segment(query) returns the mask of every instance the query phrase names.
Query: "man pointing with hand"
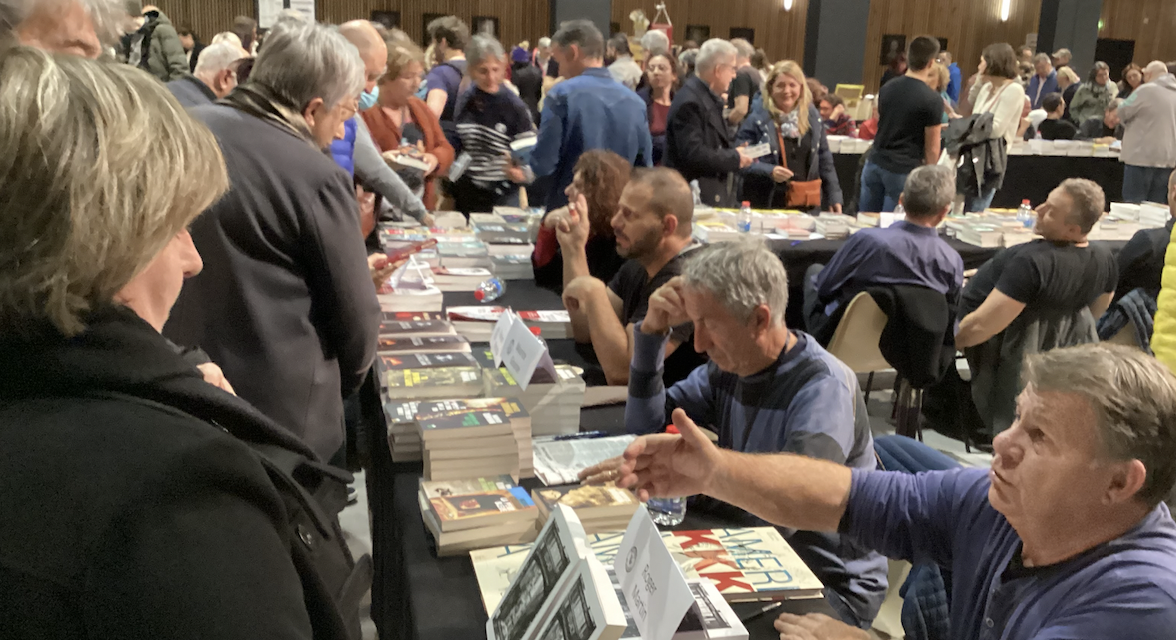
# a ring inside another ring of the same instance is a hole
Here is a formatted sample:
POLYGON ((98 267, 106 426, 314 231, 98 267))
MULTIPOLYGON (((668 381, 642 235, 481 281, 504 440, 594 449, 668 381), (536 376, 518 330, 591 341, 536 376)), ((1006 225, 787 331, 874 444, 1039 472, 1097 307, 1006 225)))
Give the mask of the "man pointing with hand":
MULTIPOLYGON (((915 475, 844 466, 795 454, 753 455, 714 447, 682 407, 672 413, 680 434, 639 437, 625 452, 617 485, 634 489, 641 499, 702 494, 736 505, 775 524, 811 531, 835 532, 895 558, 917 563, 933 562, 952 571, 951 630, 953 640, 1020 640, 1120 638, 1151 640, 1171 639, 1176 620, 1176 526, 1164 502, 1176 479, 1176 378, 1154 359, 1137 350, 1109 345, 1084 345, 1030 356, 1024 367, 1026 386, 1018 401, 1018 420, 995 439, 991 470, 964 468, 915 475)), ((824 617, 782 616, 775 624, 784 640, 865 640, 870 635, 824 617)))

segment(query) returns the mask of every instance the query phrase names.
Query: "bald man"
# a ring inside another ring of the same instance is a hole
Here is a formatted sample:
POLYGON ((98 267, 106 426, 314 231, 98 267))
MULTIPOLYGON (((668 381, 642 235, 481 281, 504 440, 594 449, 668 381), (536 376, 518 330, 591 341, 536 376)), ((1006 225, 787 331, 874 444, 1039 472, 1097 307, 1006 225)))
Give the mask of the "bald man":
POLYGON ((1166 64, 1160 61, 1151 61, 1144 70, 1145 83, 1135 90, 1119 108, 1118 112, 1125 129, 1122 145, 1121 160, 1124 164, 1123 199, 1128 202, 1150 201, 1160 203, 1166 202, 1168 177, 1176 166, 1176 77, 1168 73, 1166 64))
POLYGON ((14 36, 21 44, 59 53, 69 53, 93 59, 99 58, 103 50, 103 40, 112 41, 117 34, 117 27, 124 14, 122 3, 117 0, 0 0, 0 41, 14 36))
MULTIPOLYGON (((382 158, 363 119, 357 113, 352 122, 356 132, 353 154, 355 176, 364 189, 382 196, 398 213, 415 219, 425 225, 431 225, 433 220, 422 202, 382 158)), ((366 77, 365 89, 360 98, 360 111, 375 107, 377 100, 377 85, 387 66, 388 47, 370 22, 361 20, 346 22, 340 28, 340 33, 357 48, 365 65, 366 77)))

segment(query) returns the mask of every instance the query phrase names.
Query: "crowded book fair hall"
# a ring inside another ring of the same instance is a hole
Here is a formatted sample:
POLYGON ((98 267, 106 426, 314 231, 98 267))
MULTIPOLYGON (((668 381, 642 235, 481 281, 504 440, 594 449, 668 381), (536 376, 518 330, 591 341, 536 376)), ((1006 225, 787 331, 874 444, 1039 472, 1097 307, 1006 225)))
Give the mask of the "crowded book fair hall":
POLYGON ((164 0, 0 0, 0 612, 0 639, 183 640, 1176 640, 1176 245, 1176 1, 1162 0, 164 0))

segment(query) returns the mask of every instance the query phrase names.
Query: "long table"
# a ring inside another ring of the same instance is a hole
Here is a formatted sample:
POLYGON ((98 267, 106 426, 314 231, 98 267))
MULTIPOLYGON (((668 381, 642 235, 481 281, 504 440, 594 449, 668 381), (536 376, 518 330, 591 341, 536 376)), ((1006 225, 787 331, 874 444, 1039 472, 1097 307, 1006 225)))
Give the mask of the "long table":
MULTIPOLYGON (((1028 199, 1035 206, 1045 201, 1049 193, 1067 178, 1088 178, 1099 184, 1104 190, 1108 207, 1110 202, 1122 200, 1123 166, 1117 158, 1016 155, 1010 155, 1003 185, 996 193, 992 206, 998 208, 1017 208, 1023 199, 1028 199)), ((840 154, 833 154, 835 167, 847 206, 853 203, 854 209, 845 213, 856 213, 857 192, 856 185, 862 154, 840 154)))
MULTIPOLYGON (((383 640, 470 640, 485 637, 486 615, 472 564, 467 555, 438 558, 430 535, 423 525, 416 496, 422 471, 420 463, 392 463, 388 449, 385 424, 374 377, 369 376, 363 395, 363 409, 370 456, 367 484, 373 529, 373 556, 375 567, 372 590, 372 616, 383 640)), ((561 309, 559 296, 528 281, 510 281, 501 303, 521 309, 561 309)), ((581 410, 581 429, 623 433, 624 406, 591 407, 581 410)), ((817 612, 836 615, 822 598, 787 601, 778 611, 802 614, 817 612)), ((583 366, 585 362, 570 340, 547 341, 555 360, 583 366)), ((747 624, 752 638, 778 638, 772 624, 776 615, 764 615, 747 624)), ((678 529, 722 528, 726 523, 692 511, 678 529)), ((472 303, 472 293, 445 293, 446 307, 472 303)), ((740 616, 749 614, 760 605, 747 603, 733 606, 740 616)))

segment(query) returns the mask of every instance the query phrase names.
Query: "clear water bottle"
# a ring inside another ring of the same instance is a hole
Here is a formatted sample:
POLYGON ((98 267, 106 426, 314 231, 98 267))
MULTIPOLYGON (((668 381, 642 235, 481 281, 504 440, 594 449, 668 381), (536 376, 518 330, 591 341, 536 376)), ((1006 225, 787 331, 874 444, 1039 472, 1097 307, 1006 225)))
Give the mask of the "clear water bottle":
POLYGON ((737 227, 739 232, 748 233, 751 231, 752 221, 752 210, 748 201, 743 201, 740 210, 737 221, 737 227))
POLYGON ((488 303, 498 299, 504 295, 506 291, 506 282, 496 277, 492 276, 478 285, 474 292, 474 296, 477 301, 481 303, 488 303))
POLYGON ((1028 199, 1024 199, 1017 211, 1016 218, 1025 228, 1032 228, 1035 223, 1035 214, 1028 199))
POLYGON ((896 205, 893 211, 896 220, 900 216, 905 217, 905 209, 902 203, 900 202, 896 204, 896 205))
MULTIPOLYGON (((659 525, 672 527, 681 524, 684 520, 687 508, 686 498, 652 498, 647 501, 646 506, 654 522, 659 525)), ((677 434, 678 430, 675 425, 671 424, 666 427, 666 433, 677 434)))

